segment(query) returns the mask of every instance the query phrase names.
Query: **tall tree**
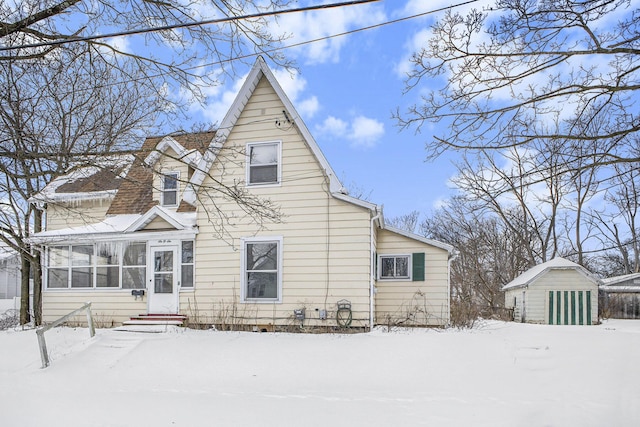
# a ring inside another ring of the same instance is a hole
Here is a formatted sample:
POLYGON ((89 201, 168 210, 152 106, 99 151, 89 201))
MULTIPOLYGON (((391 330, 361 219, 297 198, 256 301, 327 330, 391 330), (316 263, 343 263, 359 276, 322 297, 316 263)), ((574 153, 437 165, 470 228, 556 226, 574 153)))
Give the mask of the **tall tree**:
MULTIPOLYGON (((242 16, 281 9, 293 2, 289 0, 208 0, 204 2, 115 0, 28 0, 20 2, 4 2, 0 4, 0 169, 2 176, 0 188, 0 238, 23 256, 22 324, 29 321, 29 270, 39 268, 39 257, 28 244, 28 236, 40 227, 40 213, 27 201, 52 179, 72 168, 85 166, 107 152, 137 149, 142 133, 148 134, 164 124, 158 118, 181 123, 188 111, 188 104, 203 100, 206 88, 218 84, 224 76, 235 76, 235 59, 263 53, 279 65, 290 66, 289 62, 276 49, 285 36, 271 34, 266 17, 235 19, 242 16), (141 35, 122 37, 96 38, 95 34, 119 34, 141 30, 141 35), (221 19, 217 25, 200 25, 211 18, 221 19), (150 26, 161 31, 144 32, 150 26)), ((263 204, 247 199, 245 206, 252 212, 273 217, 273 210, 263 204)), ((246 199, 234 189, 221 189, 236 201, 246 199)), ((35 321, 39 323, 39 286, 36 282, 35 321)))
POLYGON ((471 196, 455 196, 420 224, 420 233, 424 235, 453 245, 459 252, 459 256, 453 261, 451 274, 452 298, 452 317, 463 323, 475 319, 477 315, 489 316, 500 314, 505 301, 500 288, 530 266, 529 249, 521 243, 521 233, 507 225, 496 215, 487 211, 483 203, 476 200, 471 196))
MULTIPOLYGON (((425 92, 425 85, 443 82, 440 87, 429 91, 408 111, 398 115, 399 123, 406 127, 416 126, 418 130, 427 122, 440 122, 439 129, 447 129, 427 143, 430 156, 436 156, 449 149, 475 150, 500 149, 528 145, 537 141, 607 141, 600 148, 599 156, 586 158, 602 163, 638 161, 637 153, 630 149, 628 136, 640 131, 640 117, 637 107, 637 94, 640 87, 640 9, 629 0, 498 0, 494 6, 483 11, 473 10, 465 16, 450 11, 433 26, 432 36, 426 45, 413 55, 413 69, 407 82, 407 89, 425 92)), ((563 154, 569 157, 582 155, 569 150, 573 144, 565 144, 563 154)))
POLYGON ((152 125, 162 105, 154 103, 154 94, 146 87, 133 84, 113 86, 108 83, 126 73, 132 77, 137 71, 128 67, 116 71, 107 63, 88 55, 85 46, 78 45, 60 50, 46 57, 13 61, 0 61, 0 174, 0 238, 22 257, 22 282, 21 323, 30 321, 29 292, 30 271, 34 271, 34 315, 36 324, 40 323, 39 253, 31 248, 27 240, 31 233, 40 231, 41 213, 28 201, 53 178, 76 167, 82 167, 92 163, 96 155, 129 148, 137 139, 138 129, 152 125))

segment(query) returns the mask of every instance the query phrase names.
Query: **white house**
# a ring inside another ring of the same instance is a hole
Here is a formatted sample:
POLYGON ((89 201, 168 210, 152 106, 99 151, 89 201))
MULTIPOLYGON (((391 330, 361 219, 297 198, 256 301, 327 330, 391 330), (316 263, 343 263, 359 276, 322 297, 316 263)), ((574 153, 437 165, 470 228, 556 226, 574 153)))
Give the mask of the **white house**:
POLYGON ((590 325, 598 322, 598 290, 599 280, 583 267, 566 259, 558 257, 536 266, 524 272, 502 288, 505 293, 505 307, 514 310, 514 320, 522 322, 550 324, 575 325, 590 325))
POLYGON ((640 273, 629 274, 603 279, 600 287, 602 310, 605 316, 611 318, 621 318, 640 319, 640 273))
POLYGON ((31 238, 44 252, 43 319, 50 322, 90 300, 102 323, 120 324, 135 316, 181 314, 191 323, 241 326, 260 330, 290 327, 348 327, 369 328, 378 322, 441 326, 449 323, 449 264, 455 252, 452 246, 386 226, 381 206, 348 196, 315 140, 261 57, 254 65, 218 131, 147 138, 138 155, 116 156, 102 160, 100 166, 76 170, 52 182, 33 202, 46 211, 46 230, 31 238), (242 197, 258 198, 281 213, 277 221, 254 214, 259 205, 253 207, 236 203, 242 197))

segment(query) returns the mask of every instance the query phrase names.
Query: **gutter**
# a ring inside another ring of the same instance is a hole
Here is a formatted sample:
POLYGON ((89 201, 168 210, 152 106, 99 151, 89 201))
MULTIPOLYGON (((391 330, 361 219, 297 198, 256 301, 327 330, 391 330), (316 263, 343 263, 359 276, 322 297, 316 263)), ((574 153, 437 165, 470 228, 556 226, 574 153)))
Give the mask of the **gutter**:
POLYGON ((375 221, 381 218, 382 213, 380 208, 377 205, 375 209, 376 215, 370 219, 370 263, 371 261, 370 270, 370 305, 369 322, 370 330, 371 332, 374 324, 374 307, 375 285, 375 280, 376 272, 374 271, 375 267, 375 262, 374 255, 375 257, 374 234, 374 225, 375 221))

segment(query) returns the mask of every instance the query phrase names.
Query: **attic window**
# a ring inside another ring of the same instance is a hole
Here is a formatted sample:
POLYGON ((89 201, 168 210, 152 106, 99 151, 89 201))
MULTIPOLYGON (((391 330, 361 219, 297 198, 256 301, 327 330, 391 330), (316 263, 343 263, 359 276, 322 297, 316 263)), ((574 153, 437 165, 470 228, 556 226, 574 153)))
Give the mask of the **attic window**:
POLYGON ((247 177, 247 181, 249 185, 277 184, 280 182, 280 142, 271 142, 267 143, 251 143, 247 145, 248 160, 247 177))
POLYGON ((179 176, 178 172, 170 172, 162 175, 162 198, 161 202, 162 206, 177 206, 178 186, 178 180, 179 176))

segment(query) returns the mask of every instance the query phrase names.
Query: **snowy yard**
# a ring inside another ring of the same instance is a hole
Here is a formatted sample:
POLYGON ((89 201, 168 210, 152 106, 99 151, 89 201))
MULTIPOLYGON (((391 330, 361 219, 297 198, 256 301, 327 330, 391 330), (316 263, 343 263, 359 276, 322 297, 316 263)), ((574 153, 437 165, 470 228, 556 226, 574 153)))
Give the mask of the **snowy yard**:
POLYGON ((364 335, 314 335, 199 331, 178 329, 159 334, 124 332, 102 329, 90 340, 87 329, 57 328, 46 334, 52 361, 50 368, 41 369, 35 331, 0 331, 0 426, 417 426, 615 426, 638 425, 640 414, 640 321, 610 321, 595 327, 566 327, 487 322, 473 330, 402 330, 389 333, 382 329, 364 335))

